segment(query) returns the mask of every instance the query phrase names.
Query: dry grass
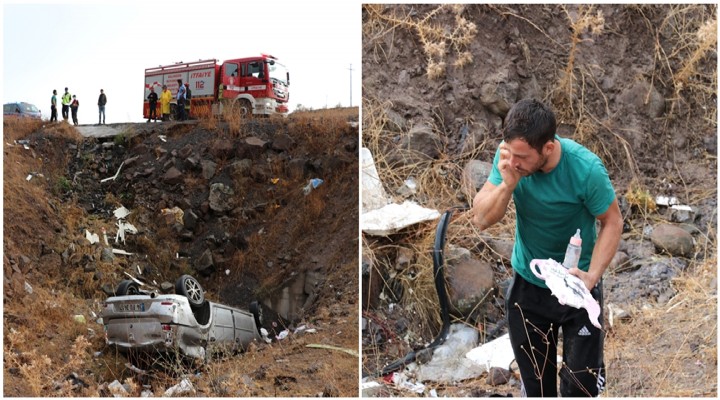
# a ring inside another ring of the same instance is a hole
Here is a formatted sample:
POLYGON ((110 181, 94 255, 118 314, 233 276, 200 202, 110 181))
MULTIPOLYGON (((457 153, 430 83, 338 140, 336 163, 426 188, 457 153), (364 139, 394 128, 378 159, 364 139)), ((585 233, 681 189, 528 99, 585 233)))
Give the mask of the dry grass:
POLYGON ((415 9, 408 9, 405 15, 400 15, 397 7, 378 4, 367 4, 362 6, 367 15, 367 19, 363 24, 363 34, 375 47, 376 57, 381 53, 388 58, 393 49, 385 49, 379 42, 387 34, 394 35, 394 30, 400 28, 413 31, 417 36, 426 57, 426 75, 432 80, 444 77, 448 62, 448 53, 452 50, 455 55, 454 67, 459 68, 465 67, 473 62, 473 56, 469 48, 477 33, 477 26, 463 15, 466 5, 454 4, 446 4, 437 6, 421 18, 415 18, 415 9), (455 25, 447 30, 438 20, 444 17, 449 13, 455 25))

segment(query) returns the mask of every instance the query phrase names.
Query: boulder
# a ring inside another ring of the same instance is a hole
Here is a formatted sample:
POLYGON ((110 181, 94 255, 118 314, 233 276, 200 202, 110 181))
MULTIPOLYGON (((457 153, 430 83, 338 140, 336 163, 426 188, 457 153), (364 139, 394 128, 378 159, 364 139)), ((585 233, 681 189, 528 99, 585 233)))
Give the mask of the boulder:
POLYGON ((694 251, 694 241, 692 236, 690 233, 683 229, 674 225, 666 224, 661 224, 654 228, 650 238, 653 244, 657 250, 664 251, 674 256, 687 257, 691 257, 694 251))
POLYGON ((494 275, 491 265, 473 258, 469 250, 463 248, 450 246, 446 254, 446 280, 448 284, 448 293, 452 309, 457 313, 463 316, 468 316, 475 311, 482 310, 484 307, 479 307, 492 298, 492 291, 494 291, 494 275))

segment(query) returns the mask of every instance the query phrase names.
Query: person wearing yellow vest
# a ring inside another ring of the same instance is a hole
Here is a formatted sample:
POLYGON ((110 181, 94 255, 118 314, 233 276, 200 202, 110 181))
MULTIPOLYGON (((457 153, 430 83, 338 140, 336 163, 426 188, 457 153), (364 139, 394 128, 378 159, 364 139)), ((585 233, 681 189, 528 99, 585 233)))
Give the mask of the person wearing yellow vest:
POLYGON ((69 118, 69 113, 70 105, 72 101, 72 97, 70 93, 69 92, 67 87, 65 87, 65 91, 61 99, 62 109, 62 117, 66 122, 69 118))
POLYGON ((170 114, 170 103, 173 97, 171 92, 165 84, 162 87, 163 90, 160 97, 162 117, 162 121, 168 121, 170 114))

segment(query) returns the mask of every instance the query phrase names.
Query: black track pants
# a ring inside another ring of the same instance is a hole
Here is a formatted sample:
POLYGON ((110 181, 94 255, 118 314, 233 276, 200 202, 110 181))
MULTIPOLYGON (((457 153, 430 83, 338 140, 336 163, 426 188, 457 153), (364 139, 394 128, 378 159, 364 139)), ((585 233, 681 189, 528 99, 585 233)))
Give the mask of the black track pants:
MULTIPOLYGON (((557 354, 558 330, 562 326, 563 338, 563 362, 560 368, 560 392, 563 397, 596 397, 603 391, 605 380, 605 371, 603 357, 604 332, 592 325, 585 309, 578 309, 568 306, 560 305, 549 289, 542 288, 527 281, 516 273, 506 296, 506 306, 511 344, 520 370, 524 394, 529 397, 557 397, 557 354)), ((591 292, 602 308, 602 286, 600 282, 591 292)), ((603 323, 602 313, 598 319, 603 323)))

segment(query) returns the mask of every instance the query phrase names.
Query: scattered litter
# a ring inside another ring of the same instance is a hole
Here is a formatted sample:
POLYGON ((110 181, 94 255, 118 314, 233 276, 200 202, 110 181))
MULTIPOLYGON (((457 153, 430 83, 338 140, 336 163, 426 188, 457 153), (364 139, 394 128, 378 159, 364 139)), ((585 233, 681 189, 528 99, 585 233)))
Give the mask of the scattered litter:
POLYGON ((333 350, 344 352, 352 356, 358 357, 359 356, 357 351, 350 349, 342 348, 334 346, 321 344, 309 344, 305 347, 311 348, 315 348, 333 350))
POLYGON ((381 208, 370 211, 363 214, 361 219, 362 231, 369 235, 380 236, 386 236, 395 233, 404 228, 415 224, 436 219, 440 217, 440 213, 436 210, 423 207, 412 201, 406 201, 401 204, 389 204, 381 208))
POLYGON ((117 249, 113 248, 112 251, 113 254, 128 255, 128 256, 133 254, 120 249, 117 249))
POLYGON ((404 181, 405 186, 407 187, 412 194, 415 194, 417 189, 417 184, 414 178, 412 176, 404 181))
POLYGON ((268 332, 265 328, 261 328, 260 331, 262 337, 265 342, 269 344, 273 341, 268 337, 268 332))
POLYGON ((121 219, 125 219, 132 212, 123 206, 120 207, 113 211, 113 213, 116 219, 120 220, 121 219))
POLYGON ((279 178, 272 178, 271 181, 273 184, 277 184, 280 180, 279 178))
POLYGON ((78 314, 73 316, 73 320, 78 323, 85 324, 86 322, 84 315, 80 314, 78 314))
POLYGON ((108 385, 108 389, 113 397, 125 397, 129 396, 129 393, 125 386, 121 384, 118 380, 114 381, 108 385))
POLYGON ((124 163, 124 160, 119 167, 115 175, 114 176, 102 179, 100 182, 103 183, 110 180, 115 180, 118 176, 122 167, 123 167, 124 163))
POLYGON ((276 335, 276 339, 278 340, 282 340, 288 337, 289 332, 287 329, 280 332, 276 335))
POLYGON ((613 328, 616 321, 626 321, 632 319, 632 316, 628 312, 612 303, 607 304, 608 314, 608 322, 610 327, 613 328))
POLYGON ((655 200, 655 203, 659 206, 669 206, 679 204, 679 203, 676 197, 658 196, 657 196, 655 200))
POLYGON ((33 293, 33 289, 31 285, 26 281, 24 283, 24 289, 28 294, 32 294, 33 293))
POLYGON ((26 177, 26 181, 30 181, 32 179, 33 175, 31 174, 30 174, 26 177))
POLYGON ((86 239, 91 243, 89 244, 94 244, 99 242, 99 237, 97 234, 93 233, 86 229, 85 235, 86 239))
POLYGON ((570 275, 567 269, 553 259, 541 260, 543 259, 533 259, 530 263, 530 268, 537 277, 543 280, 551 291, 553 295, 557 297, 560 304, 567 305, 578 309, 582 308, 586 308, 591 323, 598 328, 602 328, 598 319, 600 312, 600 308, 598 303, 592 296, 582 280, 574 275, 570 275))
POLYGON ((110 246, 109 245, 107 237, 107 233, 105 227, 102 227, 101 229, 103 236, 104 243, 106 246, 110 246))
POLYGON ((372 388, 379 387, 381 386, 380 383, 379 383, 375 381, 368 381, 366 382, 362 382, 361 385, 361 390, 369 389, 372 388))
POLYGON ((230 272, 229 268, 228 270, 227 268, 225 271, 226 276, 229 276, 230 272))
POLYGON ((115 243, 122 241, 123 244, 125 244, 125 233, 133 234, 137 234, 138 230, 132 224, 122 221, 118 221, 116 225, 118 228, 115 239, 115 243))
POLYGON ((141 397, 144 398, 154 397, 154 393, 150 390, 149 390, 146 389, 141 392, 141 397))
POLYGON ((414 383, 408 380, 406 376, 402 373, 394 372, 392 375, 392 382, 397 388, 407 390, 413 392, 417 394, 423 394, 425 390, 425 385, 421 383, 414 383))
POLYGON ((158 135, 158 138, 163 142, 167 142, 166 137, 165 135, 158 135))
POLYGON ((386 193, 380 180, 378 172, 375 166, 372 154, 368 148, 361 148, 362 176, 361 182, 362 184, 362 213, 381 208, 390 203, 389 198, 386 193))
POLYGON ((515 358, 512 349, 508 333, 491 341, 473 349, 466 353, 465 357, 482 366, 488 371, 493 367, 497 367, 507 369, 515 358))
POLYGON ((435 389, 431 389, 429 392, 429 397, 433 398, 437 398, 438 397, 437 392, 437 390, 435 389))
POLYGON ((314 189, 315 189, 319 186, 324 182, 322 179, 316 178, 312 178, 314 179, 310 179, 309 183, 303 188, 303 192, 306 196, 307 195, 314 189))
MULTIPOLYGON (((418 381, 425 382, 451 383, 478 377, 486 372, 485 368, 465 357, 468 352, 478 345, 478 331, 475 327, 466 325, 462 323, 455 323, 450 326, 447 337, 443 343, 433 349, 427 349, 431 358, 423 363, 413 363, 417 368, 415 375, 418 381)), ((419 358, 425 358, 423 353, 419 358)))
POLYGON ((188 394, 195 394, 195 389, 192 384, 190 380, 185 377, 181 382, 174 386, 166 390, 163 396, 166 397, 179 397, 188 394))

